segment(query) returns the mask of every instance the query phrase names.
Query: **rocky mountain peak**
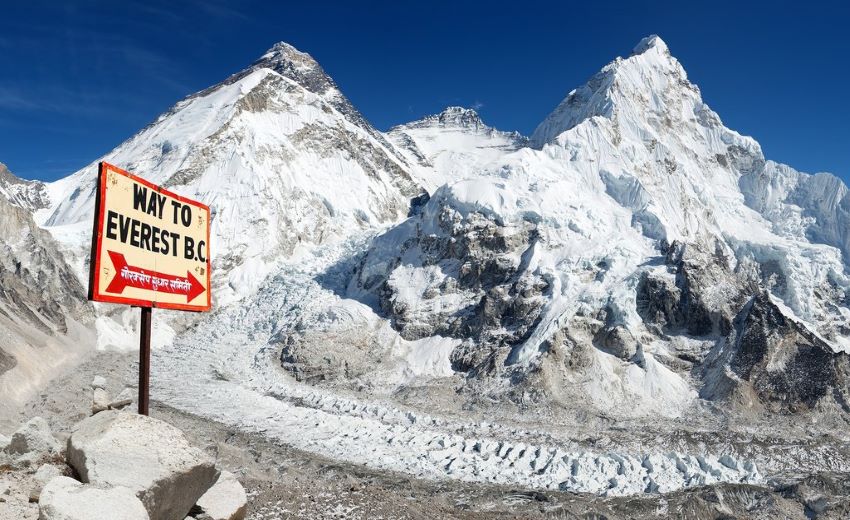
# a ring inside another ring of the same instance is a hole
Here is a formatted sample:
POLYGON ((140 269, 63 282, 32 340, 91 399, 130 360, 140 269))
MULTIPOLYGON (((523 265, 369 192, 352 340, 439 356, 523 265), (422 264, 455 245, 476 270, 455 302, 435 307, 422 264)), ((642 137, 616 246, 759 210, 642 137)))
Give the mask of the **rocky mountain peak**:
MULTIPOLYGON (((310 54, 301 51, 286 42, 277 42, 245 71, 235 76, 240 77, 262 68, 269 69, 295 82, 310 92, 316 94, 342 114, 347 120, 363 129, 382 145, 389 153, 393 154, 393 147, 385 140, 384 136, 373 127, 353 105, 342 92, 336 83, 310 54)), ((395 155, 396 160, 403 163, 404 159, 395 155)))
POLYGON ((477 129, 483 126, 485 126, 476 110, 455 106, 450 106, 445 109, 439 114, 435 116, 440 124, 444 126, 457 126, 477 129))
POLYGON ((426 116, 421 119, 401 125, 394 129, 429 128, 465 129, 476 131, 489 131, 494 129, 484 123, 479 114, 473 109, 456 106, 449 106, 439 113, 426 116))
POLYGON ((278 42, 268 50, 255 62, 254 66, 259 65, 276 71, 284 74, 288 71, 295 71, 301 74, 314 73, 318 72, 324 75, 324 72, 319 64, 310 54, 300 51, 295 47, 285 42, 278 42))
POLYGON ((277 60, 282 59, 297 60, 301 60, 309 64, 316 64, 315 60, 308 54, 299 50, 292 45, 283 41, 281 41, 276 43, 266 51, 260 60, 277 60))
POLYGON ((10 203, 31 211, 41 209, 47 206, 47 198, 43 183, 38 181, 31 181, 22 179, 16 176, 2 163, 0 163, 0 196, 4 196, 10 203))
POLYGON ((294 81, 314 93, 327 98, 339 95, 339 90, 334 81, 325 72, 315 59, 310 55, 299 50, 286 42, 279 42, 274 45, 255 62, 251 66, 249 70, 255 70, 261 68, 268 68, 294 81))

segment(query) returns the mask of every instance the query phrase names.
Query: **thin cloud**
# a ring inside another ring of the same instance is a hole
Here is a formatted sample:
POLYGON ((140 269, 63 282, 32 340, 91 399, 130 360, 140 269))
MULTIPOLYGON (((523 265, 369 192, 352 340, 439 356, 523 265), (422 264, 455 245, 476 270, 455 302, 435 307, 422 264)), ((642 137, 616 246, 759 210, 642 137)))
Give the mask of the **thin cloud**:
POLYGON ((174 61, 163 55, 128 42, 121 47, 120 51, 128 64, 138 70, 143 71, 145 76, 171 89, 185 94, 193 91, 193 86, 181 80, 179 69, 174 61))
POLYGON ((0 108, 9 113, 13 112, 34 114, 58 114, 83 118, 133 119, 133 107, 128 107, 126 97, 118 93, 94 93, 53 85, 36 84, 24 85, 0 84, 0 108))
POLYGON ((0 108, 8 110, 14 110, 23 111, 40 109, 39 104, 34 101, 36 100, 29 99, 22 93, 8 87, 0 86, 0 108))

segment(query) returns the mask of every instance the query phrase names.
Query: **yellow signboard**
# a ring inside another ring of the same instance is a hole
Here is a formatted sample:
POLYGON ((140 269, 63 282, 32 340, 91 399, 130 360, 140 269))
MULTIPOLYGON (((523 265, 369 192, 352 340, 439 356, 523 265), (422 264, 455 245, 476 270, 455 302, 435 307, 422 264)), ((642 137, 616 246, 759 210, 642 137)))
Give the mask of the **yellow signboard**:
POLYGON ((210 274, 210 211, 208 206, 173 193, 110 164, 100 162, 90 273, 89 300, 127 304, 136 306, 197 311, 207 311, 211 309, 210 274))

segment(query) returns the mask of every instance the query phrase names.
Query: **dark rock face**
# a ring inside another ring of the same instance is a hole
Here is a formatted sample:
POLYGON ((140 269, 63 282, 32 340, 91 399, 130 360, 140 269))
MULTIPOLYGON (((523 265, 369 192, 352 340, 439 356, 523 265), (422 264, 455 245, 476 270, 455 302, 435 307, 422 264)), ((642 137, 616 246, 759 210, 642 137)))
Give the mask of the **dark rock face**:
POLYGON ((0 347, 0 375, 15 367, 17 365, 17 361, 14 357, 7 353, 0 347))
POLYGON ((643 274, 637 288, 637 309, 644 322, 659 334, 680 334, 717 339, 718 348, 704 359, 699 357, 692 360, 707 379, 701 394, 706 399, 723 399, 735 393, 752 391, 763 405, 776 411, 799 411, 813 408, 824 399, 833 398, 842 407, 849 410, 846 396, 850 395, 850 360, 846 354, 833 352, 828 344, 804 326, 783 314, 763 288, 764 279, 776 279, 769 264, 752 267, 741 261, 733 271, 719 245, 711 252, 697 245, 673 243, 666 253, 667 273, 648 272, 643 274))
POLYGON ((457 372, 490 372, 495 369, 496 359, 498 353, 498 349, 475 344, 475 342, 467 339, 458 346, 454 348, 450 355, 450 360, 452 369, 457 372))
POLYGON ((683 244, 675 241, 667 250, 666 263, 674 276, 663 277, 648 273, 643 274, 637 289, 637 311, 646 323, 672 331, 683 331, 692 336, 705 336, 711 334, 727 335, 731 330, 731 323, 737 311, 755 286, 746 273, 736 273, 730 269, 728 260, 718 241, 713 251, 708 251, 698 244, 683 244))
POLYGON ((408 217, 416 216, 421 214, 422 210, 425 205, 430 199, 430 195, 426 192, 424 192, 410 199, 410 209, 408 215, 408 217))
POLYGON ((0 301, 5 302, 0 308, 0 319, 21 324, 47 334, 67 332, 67 317, 71 316, 84 322, 93 317, 93 312, 86 300, 85 290, 67 264, 49 233, 37 227, 28 211, 11 203, 0 197, 0 301))
POLYGON ((737 376, 751 385, 761 401, 771 408, 793 411, 814 408, 822 399, 833 398, 846 411, 850 411, 848 400, 850 393, 850 357, 844 353, 836 353, 824 342, 802 325, 784 315, 767 294, 762 292, 755 296, 736 321, 738 332, 734 350, 729 361, 729 367, 737 376))
MULTIPOLYGON (((494 351, 520 343, 526 338, 538 320, 549 283, 540 275, 526 272, 523 265, 531 254, 537 239, 535 224, 529 223, 515 227, 508 227, 480 213, 472 213, 464 217, 448 206, 441 206, 434 212, 437 201, 432 200, 420 215, 408 221, 394 232, 410 234, 401 247, 387 248, 394 256, 387 258, 380 243, 366 256, 355 274, 355 285, 375 295, 377 304, 404 338, 410 340, 439 335, 467 340, 452 353, 451 360, 456 371, 467 371, 493 357, 494 351), (421 272, 440 272, 438 276, 426 287, 419 300, 412 304, 403 294, 408 284, 393 282, 394 273, 406 270, 421 272), (440 298, 453 298, 456 305, 442 305, 440 298), (422 230, 434 225, 436 219, 436 232, 427 233, 422 230)), ((391 234, 382 239, 391 242, 395 236, 391 234)))
POLYGON ((22 208, 32 211, 47 207, 48 201, 45 185, 39 181, 30 181, 19 178, 12 174, 4 164, 0 163, 0 196, 5 195, 9 202, 22 208))
POLYGON ((642 319, 647 323, 656 325, 661 327, 680 328, 685 322, 681 307, 681 291, 672 281, 665 278, 653 276, 649 273, 643 273, 637 288, 637 310, 642 319))

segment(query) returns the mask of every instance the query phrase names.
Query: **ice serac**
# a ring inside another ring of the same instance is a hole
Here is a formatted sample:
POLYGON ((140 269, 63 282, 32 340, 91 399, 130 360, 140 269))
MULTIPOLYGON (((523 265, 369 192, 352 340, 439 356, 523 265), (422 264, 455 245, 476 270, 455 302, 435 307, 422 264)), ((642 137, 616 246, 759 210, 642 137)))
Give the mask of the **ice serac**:
MULTIPOLYGON (((227 302, 251 292, 275 262, 315 246, 348 238, 351 234, 403 218, 408 212, 411 199, 422 192, 410 175, 406 160, 363 118, 310 56, 284 43, 277 44, 245 70, 178 103, 149 126, 101 158, 184 195, 207 203, 212 209, 212 250, 217 302, 227 302)), ((43 224, 57 235, 67 236, 70 228, 89 225, 93 209, 97 162, 47 187, 52 206, 38 213, 43 224)))
MULTIPOLYGON (((617 58, 579 88, 572 91, 533 133, 529 146, 500 152, 483 163, 461 153, 452 155, 455 164, 429 163, 440 186, 419 214, 376 239, 357 269, 348 294, 377 306, 405 340, 442 335, 460 340, 451 357, 454 369, 473 374, 499 374, 564 402, 590 401, 594 407, 629 415, 653 412, 676 417, 697 404, 698 391, 717 382, 707 365, 717 363, 716 350, 747 348, 738 340, 758 337, 735 326, 737 317, 752 298, 766 290, 792 319, 834 352, 850 349, 847 188, 836 178, 827 174, 807 175, 766 160, 758 143, 723 126, 660 37, 643 38, 628 58, 617 58)), ((421 152, 457 127, 478 128, 477 120, 449 113, 395 129, 390 135, 409 134, 421 152)), ((768 405, 784 398, 776 391, 757 395, 768 405)), ((809 341, 807 334, 787 334, 788 341, 809 341)), ((842 388, 843 371, 837 370, 832 386, 842 388)))

